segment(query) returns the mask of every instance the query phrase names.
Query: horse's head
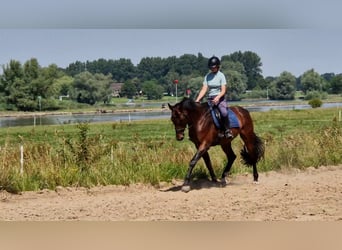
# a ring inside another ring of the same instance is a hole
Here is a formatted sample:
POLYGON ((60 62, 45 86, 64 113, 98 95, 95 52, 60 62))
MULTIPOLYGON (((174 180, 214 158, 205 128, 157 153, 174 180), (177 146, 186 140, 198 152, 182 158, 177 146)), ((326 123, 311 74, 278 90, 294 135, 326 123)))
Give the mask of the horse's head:
POLYGON ((178 103, 173 106, 169 104, 168 105, 171 111, 171 120, 173 123, 175 127, 176 135, 176 139, 180 141, 184 139, 184 132, 188 123, 188 116, 187 111, 183 109, 181 103, 178 103))

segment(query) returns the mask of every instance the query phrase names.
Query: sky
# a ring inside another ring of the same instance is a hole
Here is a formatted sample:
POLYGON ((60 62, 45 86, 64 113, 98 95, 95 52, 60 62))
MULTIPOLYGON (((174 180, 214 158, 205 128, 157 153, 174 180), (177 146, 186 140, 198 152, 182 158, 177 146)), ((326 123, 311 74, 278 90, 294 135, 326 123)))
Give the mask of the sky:
POLYGON ((6 65, 12 59, 24 62, 35 57, 42 67, 53 63, 63 68, 76 61, 84 62, 100 59, 117 59, 124 58, 131 59, 135 65, 144 57, 168 57, 202 53, 205 57, 226 55, 239 51, 254 51, 261 59, 263 76, 278 76, 284 71, 288 71, 298 77, 310 68, 320 73, 342 73, 342 21, 338 11, 342 6, 339 0, 289 0, 285 1, 269 0, 242 0, 238 1, 218 0, 211 2, 199 0, 148 0, 144 1, 130 0, 115 2, 108 0, 73 0, 61 0, 57 1, 45 0, 19 0, 15 1, 2 1, 0 13, 0 66, 6 65))

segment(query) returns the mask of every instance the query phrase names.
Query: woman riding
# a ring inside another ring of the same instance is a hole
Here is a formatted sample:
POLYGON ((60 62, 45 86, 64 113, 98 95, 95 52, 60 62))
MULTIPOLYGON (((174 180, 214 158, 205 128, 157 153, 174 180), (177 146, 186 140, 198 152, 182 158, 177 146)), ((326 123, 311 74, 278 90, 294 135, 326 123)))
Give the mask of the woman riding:
POLYGON ((203 85, 201 90, 197 98, 196 97, 196 102, 200 102, 200 101, 205 95, 208 90, 208 101, 209 101, 219 108, 221 116, 221 120, 223 121, 224 131, 224 136, 227 138, 232 138, 233 136, 231 132, 229 123, 227 105, 225 98, 227 88, 227 84, 225 76, 220 70, 220 59, 214 55, 213 57, 209 58, 208 63, 208 67, 210 71, 204 78, 203 85))

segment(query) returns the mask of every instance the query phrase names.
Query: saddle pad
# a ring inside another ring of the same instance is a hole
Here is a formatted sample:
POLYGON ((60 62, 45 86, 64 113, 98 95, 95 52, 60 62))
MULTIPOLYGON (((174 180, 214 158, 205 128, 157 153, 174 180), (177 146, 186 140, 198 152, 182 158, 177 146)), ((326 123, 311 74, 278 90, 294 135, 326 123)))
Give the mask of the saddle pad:
POLYGON ((237 117, 235 113, 229 108, 228 109, 228 115, 230 123, 230 127, 233 128, 239 128, 239 122, 237 117))

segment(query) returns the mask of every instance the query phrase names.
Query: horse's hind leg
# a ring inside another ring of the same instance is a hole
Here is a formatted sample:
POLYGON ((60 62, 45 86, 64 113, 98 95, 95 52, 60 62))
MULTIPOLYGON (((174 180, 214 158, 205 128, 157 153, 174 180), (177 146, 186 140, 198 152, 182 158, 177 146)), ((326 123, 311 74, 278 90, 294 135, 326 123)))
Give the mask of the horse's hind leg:
POLYGON ((258 175, 259 177, 257 169, 256 164, 253 164, 253 173, 254 183, 258 183, 258 175))
POLYGON ((212 166, 209 154, 208 152, 205 152, 202 157, 204 160, 207 168, 210 174, 211 178, 213 182, 217 182, 217 179, 212 166))
POLYGON ((256 184, 258 181, 258 179, 257 162, 263 157, 264 153, 264 146, 262 140, 257 136, 253 133, 249 138, 248 140, 246 135, 241 134, 241 138, 242 138, 245 144, 245 145, 241 151, 241 155, 246 165, 252 166, 253 168, 253 179, 256 184))
POLYGON ((230 143, 228 144, 221 145, 222 150, 224 151, 227 157, 228 162, 227 163, 222 173, 222 175, 221 180, 222 184, 227 185, 226 178, 236 158, 236 156, 233 150, 232 151, 231 143, 230 143))

